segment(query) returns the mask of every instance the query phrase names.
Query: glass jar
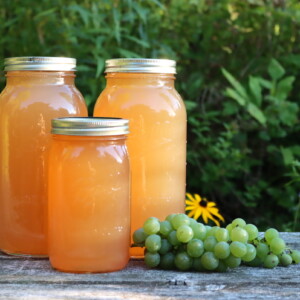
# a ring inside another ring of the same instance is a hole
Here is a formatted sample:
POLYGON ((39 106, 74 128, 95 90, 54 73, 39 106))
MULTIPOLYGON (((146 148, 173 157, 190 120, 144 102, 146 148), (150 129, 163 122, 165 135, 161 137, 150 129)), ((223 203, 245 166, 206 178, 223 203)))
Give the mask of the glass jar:
POLYGON ((54 57, 18 57, 5 59, 5 68, 7 80, 7 84, 0 96, 0 228, 0 248, 4 253, 21 255, 42 256, 47 255, 47 210, 47 165, 48 151, 50 139, 51 119, 59 117, 72 116, 87 116, 87 109, 83 97, 74 84, 76 60, 72 58, 54 57))
MULTIPOLYGON (((163 219, 169 214, 174 213, 184 212, 185 204, 186 154, 186 112, 184 103, 174 87, 175 61, 160 59, 114 59, 106 61, 107 83, 106 87, 97 100, 94 111, 94 116, 108 117, 106 116, 125 118, 130 120, 130 134, 127 143, 131 166, 132 174, 131 228, 132 232, 141 227, 148 217, 153 216, 163 219)), ((143 248, 131 248, 131 255, 136 257, 143 256, 143 248)))
POLYGON ((124 268, 129 259, 130 235, 130 189, 129 162, 125 140, 128 133, 128 120, 120 119, 80 118, 64 118, 53 120, 53 140, 50 152, 49 162, 49 256, 51 264, 54 268, 62 271, 79 273, 86 272, 110 272, 124 268))

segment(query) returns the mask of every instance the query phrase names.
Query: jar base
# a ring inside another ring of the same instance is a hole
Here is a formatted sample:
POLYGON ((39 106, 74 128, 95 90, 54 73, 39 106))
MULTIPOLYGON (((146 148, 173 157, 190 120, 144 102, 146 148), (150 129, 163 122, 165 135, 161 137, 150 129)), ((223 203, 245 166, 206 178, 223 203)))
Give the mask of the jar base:
POLYGON ((56 267, 51 265, 54 270, 65 273, 82 274, 89 274, 106 273, 110 273, 119 271, 125 268, 127 264, 125 266, 111 270, 99 271, 86 271, 70 270, 56 267))
POLYGON ((1 253, 6 254, 4 255, 19 257, 24 258, 28 258, 43 259, 47 259, 48 257, 48 255, 40 254, 27 254, 14 252, 8 251, 4 249, 0 249, 1 253))

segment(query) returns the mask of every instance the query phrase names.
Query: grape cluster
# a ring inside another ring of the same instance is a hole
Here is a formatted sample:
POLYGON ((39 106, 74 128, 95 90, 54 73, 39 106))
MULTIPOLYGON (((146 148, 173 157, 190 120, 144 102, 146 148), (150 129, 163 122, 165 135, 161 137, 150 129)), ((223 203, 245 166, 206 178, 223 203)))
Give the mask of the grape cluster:
POLYGON ((267 268, 273 268, 278 265, 287 266, 292 263, 300 263, 300 251, 288 249, 283 239, 281 239, 277 230, 272 228, 267 230, 263 237, 259 237, 259 233, 257 227, 252 224, 247 224, 242 218, 237 218, 225 228, 207 226, 198 222, 184 214, 171 214, 163 221, 159 221, 156 217, 151 217, 146 220, 142 228, 138 229, 133 234, 134 247, 145 247, 145 255, 144 260, 147 266, 152 267, 159 267, 163 269, 169 269, 205 271, 211 271, 224 272, 231 268, 236 268, 242 263, 252 266, 263 266, 267 268))

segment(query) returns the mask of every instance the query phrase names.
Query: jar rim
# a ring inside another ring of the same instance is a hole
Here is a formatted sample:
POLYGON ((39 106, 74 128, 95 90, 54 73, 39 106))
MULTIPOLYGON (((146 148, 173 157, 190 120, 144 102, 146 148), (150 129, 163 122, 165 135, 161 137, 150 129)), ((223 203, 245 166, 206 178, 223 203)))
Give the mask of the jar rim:
POLYGON ((64 135, 87 136, 104 136, 125 135, 129 133, 129 120, 120 118, 89 117, 68 117, 64 118, 60 118, 52 119, 52 128, 51 133, 54 134, 64 135))
POLYGON ((176 74, 176 61, 168 59, 136 58, 119 58, 115 59, 110 59, 105 61, 106 67, 105 72, 108 73, 120 72, 129 73, 159 73, 172 74, 176 74))
POLYGON ((68 57, 54 57, 32 56, 25 56, 23 57, 12 57, 4 59, 4 71, 76 71, 76 59, 68 57))

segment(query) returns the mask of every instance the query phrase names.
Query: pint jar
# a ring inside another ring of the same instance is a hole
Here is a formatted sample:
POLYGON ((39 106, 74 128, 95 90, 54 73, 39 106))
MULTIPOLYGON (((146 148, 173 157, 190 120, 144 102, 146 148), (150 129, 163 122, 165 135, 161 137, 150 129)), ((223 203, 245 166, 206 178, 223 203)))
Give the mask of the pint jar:
MULTIPOLYGON (((130 119, 130 133, 127 143, 132 173, 132 232, 141 227, 147 218, 153 216, 163 219, 169 214, 174 213, 184 212, 186 169, 186 113, 185 106, 180 96, 175 89, 174 84, 176 69, 176 61, 163 59, 111 59, 106 62, 106 74, 107 83, 106 87, 97 100, 94 111, 94 116, 104 117, 109 116, 130 119)), ((143 256, 143 248, 131 248, 131 256, 143 256)))
POLYGON ((59 117, 74 116, 87 116, 87 107, 81 94, 76 88, 74 83, 76 64, 76 60, 72 58, 58 57, 18 57, 14 58, 7 58, 4 63, 7 80, 7 84, 0 96, 0 241, 0 249, 4 252, 10 254, 38 256, 47 256, 47 178, 48 152, 50 139, 51 119, 59 117))
POLYGON ((86 118, 64 118, 52 120, 52 142, 49 159, 49 256, 51 264, 54 268, 62 271, 79 273, 94 272, 110 272, 124 268, 129 259, 130 235, 130 179, 128 154, 125 142, 128 131, 128 120, 119 119, 86 118))

